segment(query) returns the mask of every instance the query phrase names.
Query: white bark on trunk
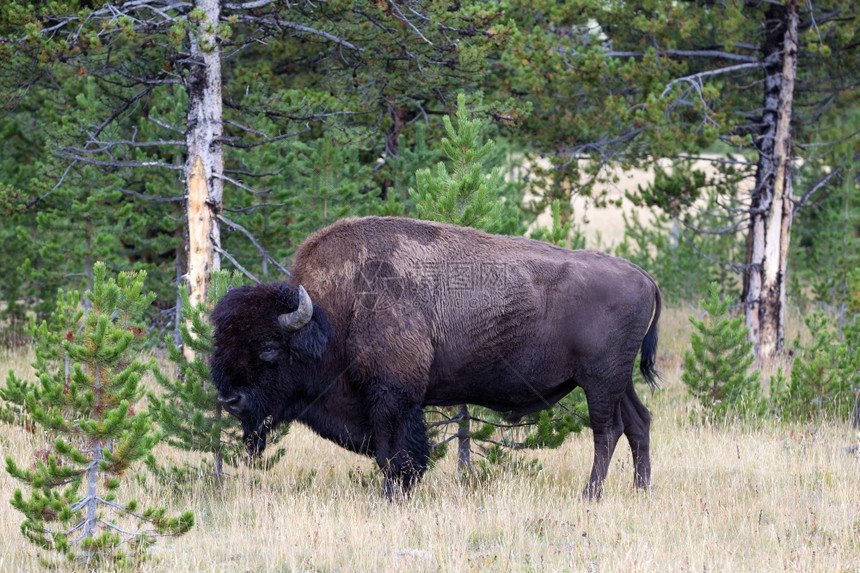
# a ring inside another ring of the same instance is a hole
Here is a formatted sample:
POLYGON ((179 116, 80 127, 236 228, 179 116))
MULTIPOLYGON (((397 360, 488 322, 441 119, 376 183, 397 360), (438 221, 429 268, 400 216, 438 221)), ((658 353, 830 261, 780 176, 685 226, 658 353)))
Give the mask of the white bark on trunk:
MULTIPOLYGON (((190 35, 191 59, 186 84, 188 103, 186 140, 188 155, 186 165, 187 279, 191 303, 195 304, 207 299, 210 273, 220 268, 220 233, 217 216, 222 210, 223 187, 223 152, 221 140, 223 124, 220 49, 217 38, 220 9, 220 0, 195 0, 195 7, 203 10, 205 17, 190 35)), ((186 346, 183 351, 189 360, 193 358, 193 352, 186 346)))
POLYGON ((768 10, 765 58, 777 53, 777 64, 766 66, 764 111, 763 118, 766 127, 760 139, 756 185, 752 196, 745 289, 746 317, 757 356, 762 360, 782 353, 784 342, 787 255, 789 247, 793 208, 792 198, 791 157, 792 140, 791 123, 797 56, 798 10, 796 0, 791 0, 783 6, 773 6, 768 10))

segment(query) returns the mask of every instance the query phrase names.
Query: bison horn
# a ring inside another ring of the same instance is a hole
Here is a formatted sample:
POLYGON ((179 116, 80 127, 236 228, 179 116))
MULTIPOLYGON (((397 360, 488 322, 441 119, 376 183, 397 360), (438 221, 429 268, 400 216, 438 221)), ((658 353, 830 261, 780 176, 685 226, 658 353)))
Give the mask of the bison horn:
POLYGON ((283 328, 289 332, 293 332, 298 330, 305 326, 311 319, 313 312, 313 302, 302 285, 298 287, 299 301, 297 310, 292 312, 279 315, 278 322, 283 328))

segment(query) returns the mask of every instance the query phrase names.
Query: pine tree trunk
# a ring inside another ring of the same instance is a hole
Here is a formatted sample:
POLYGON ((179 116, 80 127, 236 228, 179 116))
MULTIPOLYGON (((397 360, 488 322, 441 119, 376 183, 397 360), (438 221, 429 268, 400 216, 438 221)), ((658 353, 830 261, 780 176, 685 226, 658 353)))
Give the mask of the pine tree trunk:
MULTIPOLYGON (((185 167, 186 181, 186 222, 187 278, 191 303, 195 304, 206 300, 210 273, 220 267, 220 232, 217 217, 221 212, 223 191, 222 106, 220 49, 216 35, 220 14, 220 0, 195 0, 195 7, 205 12, 205 18, 190 35, 191 59, 186 80, 188 103, 186 139, 188 156, 185 167)), ((185 355, 190 359, 193 355, 186 345, 185 355)))
MULTIPOLYGON (((225 476, 223 468, 223 455, 220 445, 213 453, 214 468, 213 469, 216 485, 220 486, 223 482, 225 476)), ((216 404, 213 419, 216 426, 220 422, 222 415, 222 408, 220 404, 216 404)))
POLYGON ((458 413, 459 417, 457 438, 458 440, 458 470, 462 471, 468 469, 471 465, 470 419, 471 419, 467 405, 460 405, 458 413))
MULTIPOLYGON (((94 437, 90 441, 90 447, 92 455, 92 460, 86 471, 86 514, 81 539, 93 539, 98 532, 98 508, 97 489, 100 471, 100 463, 103 458, 102 450, 104 446, 101 440, 94 437)), ((92 420, 96 421, 100 420, 104 405, 102 401, 102 384, 101 373, 97 367, 93 373, 93 391, 94 395, 92 420)), ((93 551, 87 549, 84 553, 85 563, 90 564, 93 560, 93 551)))
POLYGON ((766 32, 763 54, 765 58, 765 83, 764 110, 762 118, 763 130, 756 143, 759 155, 755 185, 751 199, 747 247, 747 267, 744 284, 744 299, 746 306, 746 320, 757 356, 761 359, 772 357, 782 352, 784 344, 786 269, 793 210, 791 168, 791 123, 797 56, 798 8, 796 0, 790 0, 784 5, 769 4, 766 19, 766 32))

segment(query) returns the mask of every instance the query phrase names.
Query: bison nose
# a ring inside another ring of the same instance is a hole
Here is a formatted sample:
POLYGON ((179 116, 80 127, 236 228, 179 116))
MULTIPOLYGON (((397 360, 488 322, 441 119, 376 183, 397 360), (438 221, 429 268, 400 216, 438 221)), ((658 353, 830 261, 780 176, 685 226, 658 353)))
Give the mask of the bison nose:
POLYGON ((227 396, 219 394, 218 401, 226 410, 235 416, 239 417, 246 409, 246 400, 244 395, 238 393, 227 396))

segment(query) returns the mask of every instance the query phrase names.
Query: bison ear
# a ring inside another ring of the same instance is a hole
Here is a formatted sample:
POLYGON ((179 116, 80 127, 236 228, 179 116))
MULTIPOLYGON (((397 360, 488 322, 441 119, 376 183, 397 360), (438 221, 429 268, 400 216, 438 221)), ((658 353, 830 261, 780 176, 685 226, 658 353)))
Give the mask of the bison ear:
POLYGON ((328 344, 334 338, 334 330, 324 311, 318 305, 314 304, 312 318, 305 326, 291 335, 289 344, 292 356, 302 362, 314 362, 321 358, 328 344))

